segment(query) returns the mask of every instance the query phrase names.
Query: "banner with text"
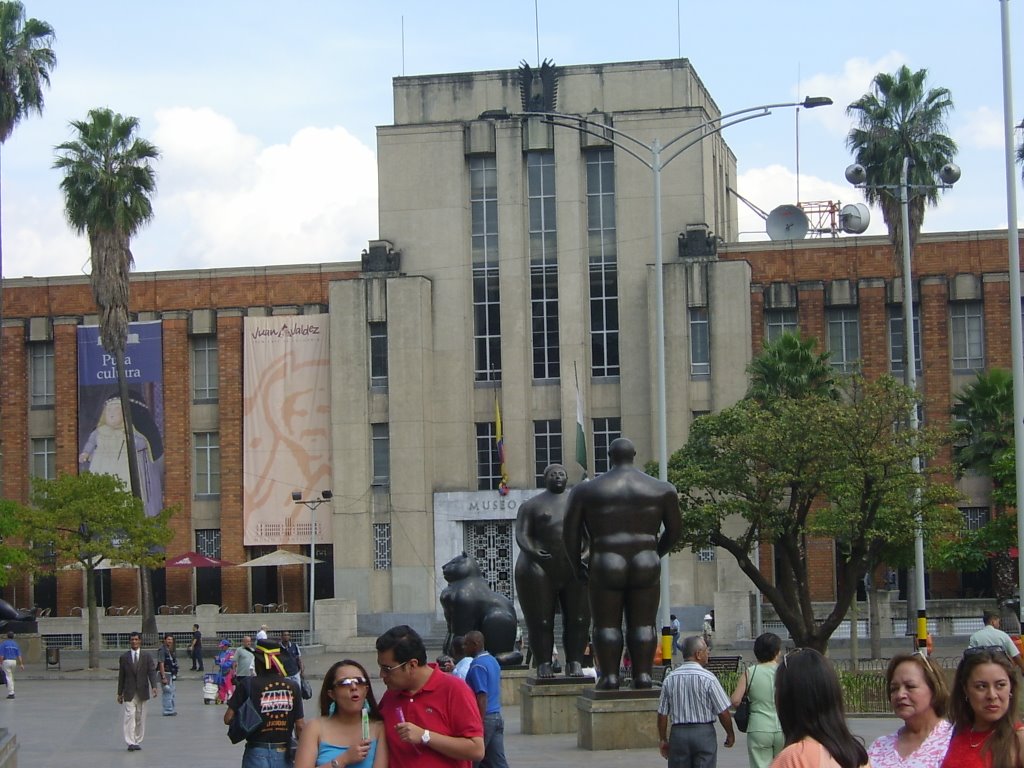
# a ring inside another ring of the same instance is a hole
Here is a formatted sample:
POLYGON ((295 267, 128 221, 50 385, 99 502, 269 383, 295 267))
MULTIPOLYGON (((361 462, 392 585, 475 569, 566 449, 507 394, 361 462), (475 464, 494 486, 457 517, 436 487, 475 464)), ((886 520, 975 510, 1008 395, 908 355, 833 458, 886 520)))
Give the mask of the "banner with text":
MULTIPOLYGON (((243 508, 244 546, 309 544, 314 531, 310 529, 311 509, 293 501, 292 493, 297 491, 306 499, 318 496, 321 490, 331 488, 329 314, 244 318, 243 508)), ((328 504, 316 511, 316 543, 329 543, 332 539, 328 504)))
MULTIPOLYGON (((111 474, 121 478, 130 491, 130 481, 124 424, 115 359, 101 345, 98 326, 79 326, 77 330, 79 401, 79 471, 111 474)), ((129 399, 135 433, 135 449, 138 460, 141 493, 146 514, 154 517, 163 507, 164 463, 164 417, 161 321, 130 323, 125 351, 125 373, 129 391, 129 399)))

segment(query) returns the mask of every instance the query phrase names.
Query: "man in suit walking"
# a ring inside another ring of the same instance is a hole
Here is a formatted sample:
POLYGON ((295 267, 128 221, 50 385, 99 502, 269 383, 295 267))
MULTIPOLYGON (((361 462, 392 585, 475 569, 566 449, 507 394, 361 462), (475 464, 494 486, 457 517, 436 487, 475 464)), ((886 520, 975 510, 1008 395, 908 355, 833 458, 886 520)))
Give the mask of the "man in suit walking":
POLYGON ((144 736, 146 713, 146 702, 157 695, 158 678, 156 663, 150 654, 141 650, 141 635, 137 632, 132 632, 129 639, 130 650, 119 657, 117 699, 118 703, 123 705, 123 729, 128 751, 139 751, 144 736))

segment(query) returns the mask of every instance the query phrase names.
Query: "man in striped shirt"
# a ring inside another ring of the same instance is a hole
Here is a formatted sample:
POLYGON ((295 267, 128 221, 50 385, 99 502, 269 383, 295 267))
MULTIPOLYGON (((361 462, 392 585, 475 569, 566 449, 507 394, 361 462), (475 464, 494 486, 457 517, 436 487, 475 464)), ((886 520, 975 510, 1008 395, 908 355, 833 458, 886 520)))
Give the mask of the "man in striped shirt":
POLYGON ((717 739, 714 726, 716 717, 726 732, 725 747, 733 747, 735 740, 729 698, 716 677, 704 668, 708 658, 708 648, 701 636, 686 637, 682 644, 683 663, 666 676, 662 685, 657 722, 660 752, 668 761, 668 768, 715 768, 717 759, 717 739))

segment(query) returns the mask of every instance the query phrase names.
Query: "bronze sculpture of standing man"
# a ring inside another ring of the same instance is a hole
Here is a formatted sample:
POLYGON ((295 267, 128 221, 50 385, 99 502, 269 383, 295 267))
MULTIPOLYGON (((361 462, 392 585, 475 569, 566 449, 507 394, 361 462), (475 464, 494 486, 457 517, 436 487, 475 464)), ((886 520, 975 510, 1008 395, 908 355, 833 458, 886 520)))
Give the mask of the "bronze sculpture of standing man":
POLYGON ((668 553, 681 536, 682 526, 677 490, 670 484, 656 479, 633 467, 636 449, 630 440, 618 437, 609 447, 611 469, 594 480, 575 486, 570 493, 563 534, 567 554, 579 578, 588 582, 594 629, 593 638, 600 674, 596 687, 605 690, 617 690, 620 684, 618 672, 623 647, 622 620, 626 621, 626 644, 632 660, 634 689, 650 688, 653 684, 651 673, 659 635, 656 620, 660 597, 660 558, 668 553), (590 557, 589 568, 582 561, 582 543, 585 535, 589 537, 590 557))
POLYGON ((566 471, 561 464, 552 464, 546 467, 544 475, 545 490, 520 506, 515 525, 516 538, 520 551, 515 567, 516 589, 527 626, 529 646, 535 658, 538 678, 553 678, 554 617, 556 608, 561 607, 564 628, 563 645, 566 661, 565 671, 568 677, 582 677, 584 653, 589 639, 590 611, 586 585, 577 580, 574 567, 566 555, 563 542, 563 531, 568 495, 564 493, 567 481, 566 471))

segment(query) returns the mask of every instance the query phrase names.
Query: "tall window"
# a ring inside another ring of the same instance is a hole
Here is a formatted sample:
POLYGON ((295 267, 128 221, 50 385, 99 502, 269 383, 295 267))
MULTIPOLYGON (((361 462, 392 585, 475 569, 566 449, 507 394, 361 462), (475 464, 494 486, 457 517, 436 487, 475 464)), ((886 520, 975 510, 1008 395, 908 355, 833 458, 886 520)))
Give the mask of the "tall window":
POLYGON ((31 476, 46 479, 52 479, 56 478, 55 459, 55 438, 49 437, 47 438, 32 438, 31 443, 31 476))
MULTIPOLYGON (((889 316, 890 371, 896 375, 902 375, 904 371, 905 351, 904 320, 902 307, 890 307, 889 316)), ((913 320, 915 369, 917 373, 922 373, 919 307, 915 305, 913 309, 913 320)))
POLYGON ((388 387, 388 340, 387 323, 382 321, 369 322, 370 387, 388 387))
POLYGON ((544 470, 550 464, 562 464, 562 444, 561 423, 559 419, 534 420, 535 462, 535 476, 537 488, 544 487, 544 470))
MULTIPOLYGON (((196 604, 209 604, 220 605, 222 601, 221 576, 221 568, 199 568, 195 570, 196 588, 196 604)), ((203 555, 214 558, 221 558, 221 529, 195 529, 195 551, 203 555)))
POLYGON ((495 422, 476 422, 476 429, 478 490, 497 490, 501 480, 500 460, 495 439, 496 435, 495 422))
POLYGON ((219 356, 216 336, 203 335, 193 337, 192 344, 193 382, 193 402, 217 402, 219 395, 219 356))
POLYGON ((194 434, 194 461, 193 465, 194 479, 194 489, 196 497, 213 497, 220 495, 220 463, 219 432, 201 432, 194 434))
POLYGON ((778 309, 767 309, 764 314, 765 322, 765 340, 769 342, 774 341, 787 332, 794 333, 798 331, 798 317, 796 308, 782 308, 778 309))
POLYGON ((558 379, 560 374, 555 196, 555 169, 553 151, 527 154, 529 218, 533 372, 533 379, 558 379))
POLYGON ((29 345, 30 365, 30 404, 32 408, 53 407, 55 400, 54 347, 52 342, 34 342, 29 345))
POLYGON ((604 149, 587 154, 587 200, 592 364, 592 375, 598 377, 619 376, 619 330, 617 280, 617 258, 614 169, 612 149, 604 149))
POLYGON ((376 486, 388 486, 390 482, 390 448, 389 427, 388 423, 376 423, 371 425, 372 439, 372 484, 376 486))
POLYGON ((860 357, 858 309, 854 308, 836 308, 828 310, 826 314, 827 320, 830 357, 831 365, 839 371, 850 373, 856 370, 860 357))
POLYGON ((594 419, 594 465, 596 474, 600 474, 609 470, 610 464, 608 453, 610 443, 621 436, 621 419, 617 417, 594 419))
POLYGON ((976 371, 984 368, 984 348, 982 302, 959 302, 950 305, 952 356, 952 363, 954 371, 976 371))
POLYGON ((472 262, 475 350, 475 381, 499 381, 501 377, 498 248, 497 185, 495 157, 475 157, 470 159, 470 199, 472 223, 472 262))
POLYGON ((391 568, 392 558, 391 523, 373 523, 374 543, 374 570, 386 570, 391 568))
POLYGON ((705 377, 710 376, 710 343, 708 311, 706 307, 695 307, 689 309, 689 324, 691 363, 691 377, 705 377))

